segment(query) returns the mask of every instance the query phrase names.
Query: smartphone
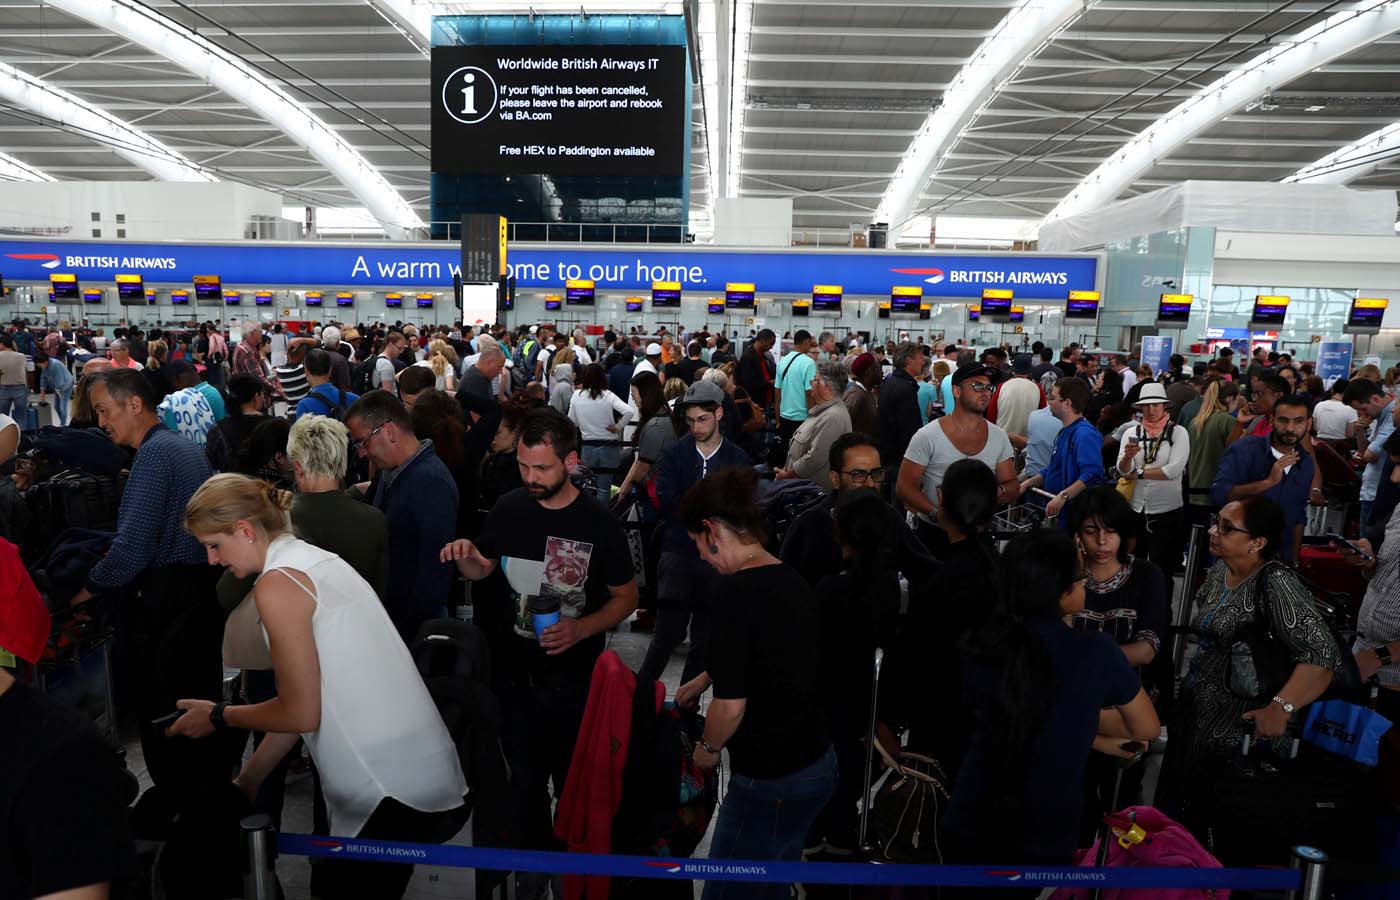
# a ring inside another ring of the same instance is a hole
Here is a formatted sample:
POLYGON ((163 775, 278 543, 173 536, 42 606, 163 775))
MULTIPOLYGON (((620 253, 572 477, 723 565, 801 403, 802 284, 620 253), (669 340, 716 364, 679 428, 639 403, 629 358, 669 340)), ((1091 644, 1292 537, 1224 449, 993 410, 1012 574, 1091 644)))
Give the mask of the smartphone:
POLYGON ((1130 741, 1120 744, 1120 749, 1126 752, 1137 754, 1143 753, 1148 748, 1144 742, 1130 741))
POLYGON ((1130 434, 1127 438, 1127 443, 1131 445, 1136 445, 1140 444, 1140 439, 1138 435, 1134 434, 1130 434))
POLYGON ((1371 561, 1375 558, 1356 544, 1335 533, 1330 533, 1327 536, 1333 544, 1349 549, 1366 561, 1371 561))
POLYGON ((179 718, 184 715, 185 710, 178 710, 167 715, 154 719, 151 723, 153 727, 162 728, 169 726, 179 718))

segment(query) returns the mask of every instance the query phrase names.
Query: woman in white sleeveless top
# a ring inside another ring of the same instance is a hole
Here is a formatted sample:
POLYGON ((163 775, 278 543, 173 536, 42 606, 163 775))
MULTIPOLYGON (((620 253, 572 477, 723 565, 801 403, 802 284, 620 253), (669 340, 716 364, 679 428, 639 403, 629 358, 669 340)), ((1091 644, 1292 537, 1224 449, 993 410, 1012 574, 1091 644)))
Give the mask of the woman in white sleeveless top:
MULTIPOLYGON (((249 797, 300 736, 308 746, 322 784, 333 835, 420 842, 441 839, 442 813, 461 807, 466 788, 456 749, 411 657, 372 588, 340 557, 293 537, 279 495, 262 482, 235 473, 210 478, 187 503, 185 527, 206 546, 210 564, 223 565, 240 577, 258 574, 253 596, 276 673, 278 696, 264 703, 235 706, 183 699, 176 706, 185 711, 168 733, 199 739, 224 726, 269 733, 239 774, 238 784, 249 797)), ((411 866, 336 862, 315 867, 317 896, 400 897, 411 874, 411 866)))

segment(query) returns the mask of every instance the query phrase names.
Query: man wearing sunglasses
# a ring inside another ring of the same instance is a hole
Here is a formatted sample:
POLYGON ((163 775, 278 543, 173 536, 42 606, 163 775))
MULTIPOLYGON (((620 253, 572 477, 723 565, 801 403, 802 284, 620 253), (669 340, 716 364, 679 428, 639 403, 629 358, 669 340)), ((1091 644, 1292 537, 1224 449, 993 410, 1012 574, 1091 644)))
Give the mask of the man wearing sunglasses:
POLYGON ((933 555, 941 557, 948 546, 948 539, 937 523, 938 490, 949 466, 962 459, 977 459, 995 471, 998 483, 998 503, 1013 503, 1019 495, 1012 445, 1006 432, 985 418, 994 388, 995 371, 985 366, 975 364, 958 369, 951 377, 955 404, 953 412, 920 428, 910 441, 899 469, 896 490, 898 499, 918 516, 918 534, 933 555))
MULTIPOLYGON (((881 493, 886 472, 881 466, 878 442, 871 436, 855 431, 836 438, 828 451, 829 479, 834 491, 815 506, 794 519, 782 544, 780 558, 802 574, 813 586, 827 576, 839 574, 843 566, 842 551, 837 541, 833 514, 842 497, 852 491, 871 489, 881 493)), ((891 506, 890 515, 895 521, 897 568, 913 582, 935 577, 940 564, 931 556, 901 516, 891 506)))
POLYGON ((704 646, 708 633, 709 589, 717 573, 699 555, 681 520, 679 511, 681 497, 694 485, 714 472, 730 468, 748 468, 754 463, 736 443, 724 439, 720 424, 723 417, 724 391, 711 381, 702 379, 691 385, 675 405, 685 418, 688 433, 671 445, 656 464, 656 485, 664 531, 663 546, 657 569, 657 613, 652 641, 639 674, 646 678, 659 678, 676 647, 685 639, 688 627, 691 632, 691 648, 681 680, 686 684, 705 670, 704 646))

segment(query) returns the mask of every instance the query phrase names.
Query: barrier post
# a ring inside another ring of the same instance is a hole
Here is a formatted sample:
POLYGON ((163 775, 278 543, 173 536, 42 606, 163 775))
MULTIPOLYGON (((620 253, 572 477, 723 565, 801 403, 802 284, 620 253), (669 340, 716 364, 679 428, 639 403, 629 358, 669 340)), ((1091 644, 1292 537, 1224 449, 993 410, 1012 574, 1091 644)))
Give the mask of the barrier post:
POLYGON ((1192 525, 1183 574, 1183 583, 1182 594, 1177 611, 1173 638, 1172 659, 1175 673, 1179 674, 1185 645, 1185 629, 1190 626, 1192 607, 1194 600, 1192 590, 1199 571, 1203 566, 1208 538, 1208 529, 1204 524, 1192 525))
POLYGON ((1288 892, 1289 900, 1321 900, 1326 866, 1329 859, 1326 853, 1316 848, 1305 846, 1296 846, 1292 848, 1291 868, 1302 872, 1302 883, 1301 890, 1288 892))
POLYGON ((243 818, 240 823, 244 841, 245 856, 244 863, 244 900, 277 900, 277 884, 274 865, 275 855, 275 834, 270 816, 263 814, 255 814, 243 818))

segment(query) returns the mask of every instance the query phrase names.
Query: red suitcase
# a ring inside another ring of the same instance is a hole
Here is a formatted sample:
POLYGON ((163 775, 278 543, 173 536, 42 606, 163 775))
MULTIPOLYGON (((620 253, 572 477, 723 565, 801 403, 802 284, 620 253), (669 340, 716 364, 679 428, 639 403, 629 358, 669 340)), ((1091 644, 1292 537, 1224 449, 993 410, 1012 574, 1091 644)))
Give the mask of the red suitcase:
POLYGON ((1355 630, 1358 611, 1367 588, 1367 582, 1360 568, 1348 562, 1338 548, 1330 544, 1312 544, 1305 542, 1302 547, 1298 564, 1298 572, 1318 600, 1337 610, 1338 614, 1333 623, 1343 632, 1355 630))

